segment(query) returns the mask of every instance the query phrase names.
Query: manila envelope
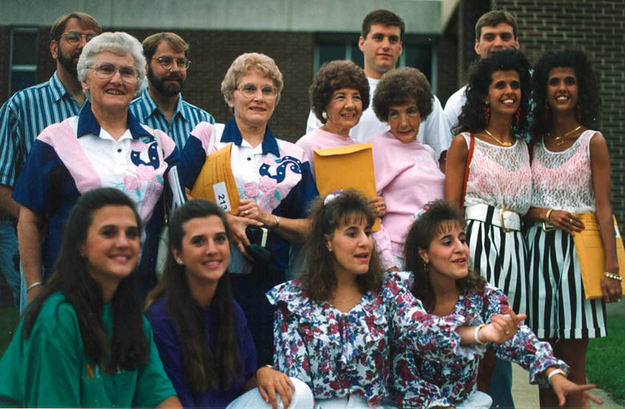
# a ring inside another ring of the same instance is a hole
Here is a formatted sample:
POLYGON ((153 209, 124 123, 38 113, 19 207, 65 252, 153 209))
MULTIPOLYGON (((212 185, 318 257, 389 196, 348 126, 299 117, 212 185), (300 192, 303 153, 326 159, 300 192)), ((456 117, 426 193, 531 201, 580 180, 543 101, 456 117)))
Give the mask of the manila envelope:
MULTIPOLYGON (((361 192, 367 197, 377 196, 374 172, 372 152, 372 146, 369 142, 365 144, 357 144, 345 146, 314 150, 314 157, 316 181, 318 190, 321 196, 331 193, 339 189, 344 189, 353 188, 361 192)), ((381 228, 379 220, 377 218, 372 230, 377 231, 381 228)))
MULTIPOLYGON (((580 266, 585 294, 585 299, 595 299, 602 298, 602 294, 600 286, 600 280, 605 270, 604 250, 599 230, 599 226, 594 213, 577 214, 584 224, 585 228, 582 232, 573 234, 574 242, 580 266)), ((616 239, 616 246, 619 268, 619 272, 622 276, 625 269, 625 250, 615 216, 613 216, 613 221, 616 239)), ((625 281, 621 282, 623 292, 625 295, 625 281)))
POLYGON ((232 144, 228 144, 227 146, 207 156, 204 164, 199 174, 191 191, 192 198, 200 198, 213 201, 219 205, 223 210, 232 214, 238 207, 240 198, 231 167, 231 150, 232 144))

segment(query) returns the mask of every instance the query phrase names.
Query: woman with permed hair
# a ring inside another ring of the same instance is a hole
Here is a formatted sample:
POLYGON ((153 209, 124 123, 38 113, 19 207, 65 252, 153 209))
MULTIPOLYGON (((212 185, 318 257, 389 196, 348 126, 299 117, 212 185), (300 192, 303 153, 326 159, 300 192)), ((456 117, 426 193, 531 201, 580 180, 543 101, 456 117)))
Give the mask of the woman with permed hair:
POLYGON ((309 94, 311 109, 323 125, 303 136, 295 143, 303 149, 307 159, 311 164, 314 176, 314 150, 357 144, 349 135, 349 130, 359 122, 362 113, 370 104, 369 85, 363 70, 354 63, 347 60, 337 60, 323 65, 319 70, 309 90, 309 94))
MULTIPOLYGON (((465 222, 455 207, 442 200, 428 203, 410 228, 406 240, 406 268, 415 274, 410 291, 421 300, 428 313, 443 317, 453 313, 470 318, 469 323, 478 326, 474 336, 480 345, 473 351, 474 355, 455 356, 448 360, 432 360, 410 351, 400 351, 393 359, 394 387, 405 407, 424 407, 424 397, 412 394, 406 386, 421 378, 439 387, 445 400, 445 406, 470 409, 489 409, 493 399, 476 389, 478 362, 477 358, 484 353, 487 342, 482 341, 482 325, 495 321, 502 314, 511 314, 506 297, 501 290, 489 284, 478 274, 469 268, 469 250, 464 229, 465 222)), ((500 358, 517 363, 530 372, 530 383, 538 383, 547 388, 551 387, 561 406, 574 393, 582 393, 595 385, 577 385, 566 379, 567 365, 555 357, 549 344, 540 341, 527 325, 519 324, 517 333, 504 343, 491 343, 500 358)))
MULTIPOLYGON (((233 119, 224 125, 200 122, 192 132, 182 152, 181 179, 185 187, 192 189, 208 155, 226 147, 230 149, 230 166, 240 199, 239 205, 227 214, 232 246, 229 271, 234 297, 243 309, 256 344, 259 365, 270 364, 272 355, 272 309, 263 294, 286 279, 292 245, 303 242, 310 226, 307 216, 311 201, 318 196, 309 165, 301 148, 289 142, 276 138, 268 124, 279 101, 283 85, 283 77, 275 61, 269 56, 259 53, 244 53, 237 57, 228 69, 221 84, 221 90, 226 102, 233 112, 233 119), (254 247, 250 237, 259 237, 254 247)), ((232 207, 232 200, 226 200, 228 206, 232 207)))
POLYGON ((171 170, 179 162, 179 152, 171 138, 161 131, 152 129, 140 123, 129 109, 130 102, 141 93, 147 82, 145 71, 146 62, 141 44, 135 37, 123 32, 107 32, 96 36, 85 45, 77 64, 78 78, 88 100, 77 115, 46 128, 35 140, 16 184, 12 197, 21 205, 17 229, 19 247, 29 303, 41 291, 52 271, 69 213, 80 196, 90 190, 102 187, 114 187, 121 190, 134 200, 145 226, 142 257, 139 262, 140 288, 142 297, 156 284, 155 268, 159 234, 164 220, 162 198, 166 180, 171 170))
MULTIPOLYGON (((505 50, 479 61, 472 72, 466 93, 467 101, 463 107, 458 126, 454 130, 459 133, 453 140, 448 153, 445 186, 445 198, 457 207, 467 220, 467 236, 474 270, 484 277, 488 283, 503 290, 515 311, 524 314, 527 310, 528 289, 527 246, 521 230, 521 218, 529 210, 532 192, 531 175, 528 147, 524 139, 527 126, 528 102, 530 91, 529 62, 519 51, 505 50)), ((508 362, 499 361, 495 379, 505 380, 505 386, 490 391, 496 402, 512 402, 511 389, 511 367, 508 362)), ((484 360, 484 366, 480 374, 480 390, 489 390, 490 373, 495 365, 494 355, 488 352, 484 360)))
POLYGON ((181 407, 175 391, 163 368, 150 326, 142 313, 142 300, 137 294, 138 277, 137 264, 139 257, 142 222, 133 200, 117 189, 102 188, 88 191, 78 199, 67 220, 59 252, 52 276, 40 293, 28 306, 11 342, 0 362, 0 407, 181 407))
MULTIPOLYGON (((391 374, 391 353, 398 350, 410 350, 429 358, 436 360, 453 355, 469 353, 460 344, 475 344, 474 333, 477 327, 466 326, 452 315, 442 318, 426 314, 420 302, 411 294, 406 285, 406 274, 382 272, 374 248, 371 230, 374 219, 366 198, 355 190, 332 193, 316 203, 312 216, 312 231, 304 246, 304 258, 305 272, 301 279, 288 282, 275 287, 266 295, 276 308, 274 327, 275 365, 277 369, 308 384, 320 408, 348 407, 352 408, 393 407, 388 387, 391 374)), ((479 331, 486 339, 501 342, 516 332, 516 322, 513 317, 502 317, 479 331)), ((417 379, 407 386, 412 393, 425 394, 427 407, 434 407, 441 398, 439 389, 417 379)))
MULTIPOLYGON (((530 295, 529 323, 538 336, 552 343, 556 355, 571 366, 570 377, 576 383, 585 382, 585 357, 589 338, 606 336, 605 303, 621 301, 621 273, 618 265, 610 199, 610 160, 606 138, 596 129, 598 122, 599 101, 597 76, 585 54, 581 50, 547 51, 534 66, 534 91, 535 105, 532 132, 532 173, 533 189, 531 207, 527 217, 531 223, 527 235, 530 257, 530 295), (600 282, 602 293, 601 299, 585 299, 578 257, 572 236, 588 227, 598 226, 605 254, 603 275, 600 282)), ((553 406, 556 398, 548 391, 540 391, 541 406, 553 406)), ((570 404, 575 407, 588 407, 586 399, 579 393, 570 404)))
POLYGON ((432 112, 432 92, 426 77, 418 69, 406 67, 393 70, 384 75, 377 86, 373 102, 373 109, 379 119, 389 124, 391 130, 372 138, 374 166, 377 194, 383 198, 387 209, 382 220, 382 232, 376 234, 376 240, 386 267, 403 268, 403 246, 405 235, 417 212, 421 210, 426 203, 444 196, 444 175, 439 168, 438 158, 433 149, 421 143, 417 137, 421 123, 432 112))

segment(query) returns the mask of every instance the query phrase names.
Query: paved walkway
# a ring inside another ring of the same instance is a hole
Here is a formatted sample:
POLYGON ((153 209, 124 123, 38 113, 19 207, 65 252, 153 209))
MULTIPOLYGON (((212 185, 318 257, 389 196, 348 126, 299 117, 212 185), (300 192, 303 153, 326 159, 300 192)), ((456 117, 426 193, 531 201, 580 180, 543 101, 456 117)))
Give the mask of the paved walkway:
MULTIPOLYGON (((529 384, 529 377, 527 372, 522 368, 515 364, 513 367, 513 381, 512 392, 516 409, 535 409, 539 408, 538 387, 529 384)), ((606 392, 600 389, 596 389, 591 392, 604 401, 604 405, 597 405, 591 402, 591 408, 612 409, 625 409, 625 406, 619 405, 614 402, 606 392)), ((624 302, 613 304, 608 304, 607 309, 608 319, 612 319, 625 317, 625 300, 624 302)))

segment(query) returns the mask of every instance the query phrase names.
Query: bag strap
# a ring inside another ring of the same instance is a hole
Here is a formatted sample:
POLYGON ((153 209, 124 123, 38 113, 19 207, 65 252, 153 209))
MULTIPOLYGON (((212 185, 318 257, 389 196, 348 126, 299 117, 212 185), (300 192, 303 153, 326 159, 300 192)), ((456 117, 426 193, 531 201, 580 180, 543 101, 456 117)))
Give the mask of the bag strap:
POLYGON ((469 149, 468 153, 465 168, 462 192, 460 200, 460 211, 464 211, 464 204, 467 186, 469 174, 470 165, 471 163, 475 145, 475 137, 471 132, 470 137, 469 149))

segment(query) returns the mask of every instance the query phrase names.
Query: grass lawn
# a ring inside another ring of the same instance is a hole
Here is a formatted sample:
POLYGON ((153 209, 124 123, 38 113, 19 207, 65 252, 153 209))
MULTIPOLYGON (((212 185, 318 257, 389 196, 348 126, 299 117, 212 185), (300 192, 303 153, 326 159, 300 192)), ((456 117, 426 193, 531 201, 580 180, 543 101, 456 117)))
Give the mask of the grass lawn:
POLYGON ((13 333, 17 325, 19 317, 18 312, 13 308, 0 308, 0 356, 2 356, 10 341, 12 339, 13 333))
POLYGON ((595 339, 590 339, 587 355, 586 372, 588 380, 609 393, 616 402, 621 404, 625 404, 625 371, 623 368, 623 362, 625 362, 625 350, 622 345, 625 339, 625 317, 616 315, 608 316, 607 324, 608 328, 608 337, 595 339))

